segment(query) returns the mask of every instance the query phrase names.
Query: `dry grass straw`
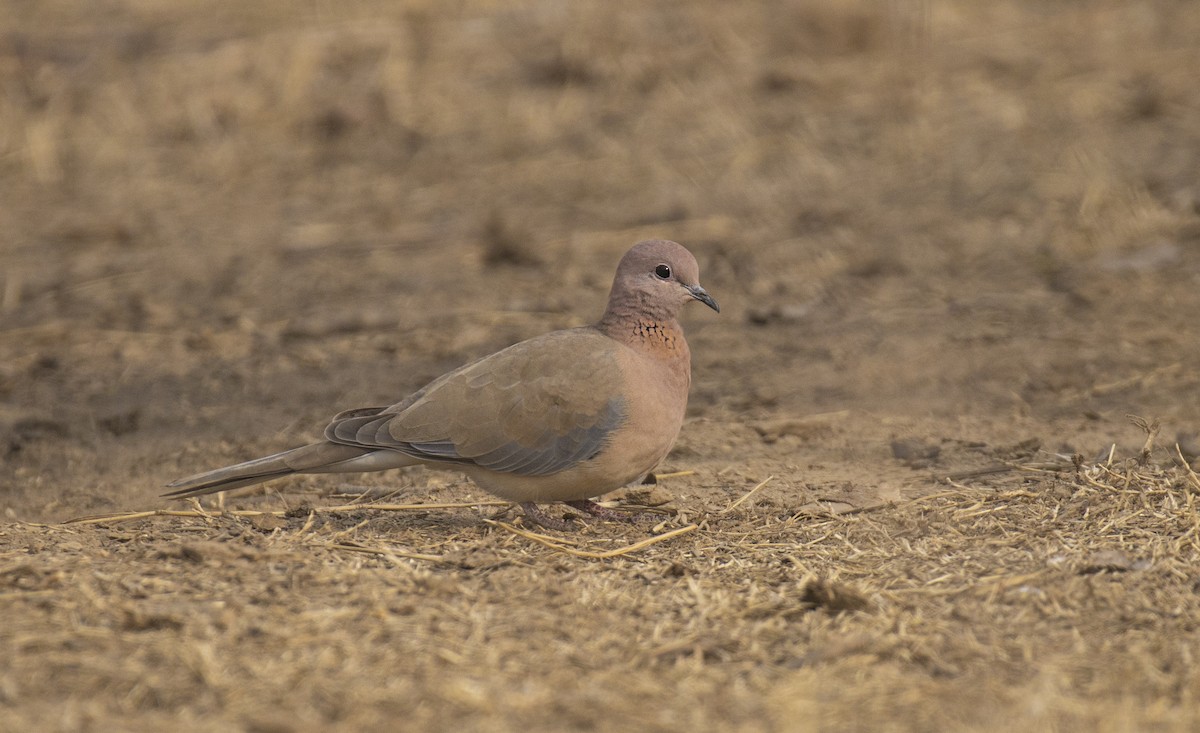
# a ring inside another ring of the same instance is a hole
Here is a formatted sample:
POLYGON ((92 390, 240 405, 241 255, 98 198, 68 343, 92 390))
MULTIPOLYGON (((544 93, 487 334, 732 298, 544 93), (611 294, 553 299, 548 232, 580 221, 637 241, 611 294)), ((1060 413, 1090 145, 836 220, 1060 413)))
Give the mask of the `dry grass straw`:
POLYGON ((735 509, 751 497, 773 479, 773 474, 759 483, 739 498, 733 502, 720 513, 727 514, 735 509))
MULTIPOLYGON (((698 526, 694 524, 679 527, 617 549, 598 551, 578 549, 572 546, 580 543, 572 539, 533 532, 493 519, 486 519, 486 523, 559 552, 582 558, 602 560, 624 556, 696 530, 698 526)), ((294 515, 294 511, 274 510, 237 510, 227 509, 207 510, 193 499, 194 510, 169 510, 165 509, 123 512, 86 516, 67 520, 64 525, 102 525, 161 517, 217 519, 224 517, 234 517, 254 520, 266 517, 281 518, 294 515)), ((358 503, 324 507, 308 507, 305 524, 295 534, 302 535, 312 529, 317 515, 366 511, 397 512, 490 507, 512 507, 508 501, 480 501, 419 504, 358 503)), ((408 551, 377 545, 373 546, 339 541, 341 537, 354 534, 371 522, 367 519, 336 533, 330 542, 305 544, 310 547, 380 556, 394 562, 399 558, 438 562, 445 560, 442 556, 408 551)), ((683 471, 671 475, 690 475, 693 471, 683 471)), ((764 485, 765 481, 749 493, 764 485)), ((282 525, 270 529, 283 529, 282 525)))
POLYGON ((630 554, 667 540, 698 530, 698 525, 689 524, 618 549, 598 552, 578 549, 569 546, 575 542, 558 537, 527 531, 503 522, 488 519, 488 523, 498 526, 514 534, 531 540, 550 549, 577 557, 589 559, 610 559, 630 554))
MULTIPOLYGON (((287 516, 290 512, 283 510, 207 510, 197 504, 197 508, 190 510, 172 510, 166 509, 119 512, 85 516, 66 520, 65 524, 103 524, 128 521, 156 517, 165 517, 214 518, 227 516, 236 517, 287 516)), ((422 511, 448 509, 510 506, 509 502, 499 501, 416 504, 396 504, 374 503, 349 504, 326 507, 312 507, 311 512, 319 514, 331 514, 370 510, 389 512, 422 511)))

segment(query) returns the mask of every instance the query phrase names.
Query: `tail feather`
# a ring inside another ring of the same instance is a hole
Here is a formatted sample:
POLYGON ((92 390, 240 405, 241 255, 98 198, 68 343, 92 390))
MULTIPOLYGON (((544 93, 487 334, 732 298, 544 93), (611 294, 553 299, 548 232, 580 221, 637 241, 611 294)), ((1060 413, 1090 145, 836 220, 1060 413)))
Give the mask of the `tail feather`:
MULTIPOLYGON (((301 447, 234 465, 198 474, 171 482, 166 487, 174 490, 162 496, 170 498, 187 498, 240 488, 297 473, 335 472, 339 470, 335 465, 362 457, 373 452, 371 449, 321 442, 301 447)), ((364 470, 355 467, 348 470, 364 470)))

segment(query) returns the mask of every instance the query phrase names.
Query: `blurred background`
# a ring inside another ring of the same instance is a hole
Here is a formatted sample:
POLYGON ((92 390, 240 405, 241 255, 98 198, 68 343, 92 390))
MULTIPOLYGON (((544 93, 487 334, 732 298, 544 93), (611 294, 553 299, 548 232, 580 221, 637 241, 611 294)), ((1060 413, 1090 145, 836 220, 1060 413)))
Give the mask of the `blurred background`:
POLYGON ((522 338, 597 318, 617 259, 637 239, 670 237, 693 249, 722 314, 692 308, 686 322, 694 356, 692 415, 671 466, 720 468, 869 486, 901 457, 887 446, 898 437, 936 446, 1038 439, 1047 450, 1095 452, 1118 440, 1141 445, 1124 413, 1158 416, 1185 447, 1200 428, 1195 317, 1200 300, 1200 5, 1184 0, 1138 2, 765 0, 758 2, 479 2, 197 3, 144 0, 89 2, 6 0, 0 16, 0 506, 11 516, 48 518, 156 503, 160 485, 180 475, 284 448, 316 435, 331 414, 349 407, 392 402, 449 368, 522 338))

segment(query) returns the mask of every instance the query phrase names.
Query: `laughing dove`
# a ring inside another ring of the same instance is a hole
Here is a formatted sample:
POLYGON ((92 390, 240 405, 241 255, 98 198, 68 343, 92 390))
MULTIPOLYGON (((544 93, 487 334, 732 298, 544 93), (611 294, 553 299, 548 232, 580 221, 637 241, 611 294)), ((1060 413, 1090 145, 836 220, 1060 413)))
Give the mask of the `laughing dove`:
POLYGON ((519 503, 532 522, 558 530, 570 525, 544 514, 535 503, 559 501, 605 519, 615 515, 589 500, 645 476, 666 456, 681 429, 690 383, 690 352, 677 316, 684 304, 695 299, 719 312, 719 305, 699 284, 697 261, 688 250, 673 241, 654 240, 637 243, 619 262, 604 316, 595 325, 554 332, 519 343, 445 374, 393 406, 352 409, 334 417, 320 442, 171 482, 168 497, 185 498, 228 490, 298 473, 368 472, 415 465, 457 468, 497 497, 519 503))

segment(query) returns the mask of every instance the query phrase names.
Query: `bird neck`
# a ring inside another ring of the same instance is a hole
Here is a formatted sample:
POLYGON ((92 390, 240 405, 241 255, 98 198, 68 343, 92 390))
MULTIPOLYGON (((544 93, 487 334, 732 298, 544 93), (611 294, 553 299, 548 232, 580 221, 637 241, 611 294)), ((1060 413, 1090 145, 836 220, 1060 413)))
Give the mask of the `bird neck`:
POLYGON ((610 303, 597 327, 604 334, 639 351, 652 353, 659 358, 690 360, 690 353, 681 326, 673 313, 659 312, 643 307, 631 307, 610 303))

